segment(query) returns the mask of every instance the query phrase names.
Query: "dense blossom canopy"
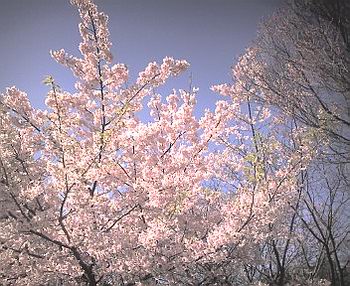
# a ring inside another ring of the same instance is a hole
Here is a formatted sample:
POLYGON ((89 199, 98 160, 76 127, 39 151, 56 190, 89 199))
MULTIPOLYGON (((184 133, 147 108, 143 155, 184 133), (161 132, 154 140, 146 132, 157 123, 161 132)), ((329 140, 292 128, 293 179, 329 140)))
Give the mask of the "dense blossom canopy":
POLYGON ((230 278, 236 265, 257 259, 255 250, 258 244, 273 236, 284 237, 283 213, 287 215, 297 194, 297 175, 313 155, 309 142, 301 136, 303 131, 296 132, 288 141, 282 135, 284 123, 278 112, 251 98, 249 89, 240 78, 244 68, 244 58, 234 71, 235 84, 216 85, 212 89, 226 97, 217 103, 214 112, 207 111, 199 120, 193 116, 198 89, 174 91, 164 99, 156 90, 171 77, 180 75, 190 65, 185 61, 167 57, 160 63, 151 62, 132 84, 129 79, 127 66, 121 63, 113 64, 106 15, 100 12, 91 0, 76 0, 71 3, 78 8, 81 19, 79 28, 82 39, 80 46, 81 58, 71 56, 63 50, 51 52, 52 57, 59 63, 70 69, 77 80, 74 93, 63 91, 51 76, 44 81, 50 89, 46 98, 47 110, 37 110, 32 107, 25 93, 11 86, 0 98, 0 285, 137 285, 163 283, 169 285, 221 285, 230 278), (137 115, 142 108, 149 108, 152 121, 145 123, 137 115))

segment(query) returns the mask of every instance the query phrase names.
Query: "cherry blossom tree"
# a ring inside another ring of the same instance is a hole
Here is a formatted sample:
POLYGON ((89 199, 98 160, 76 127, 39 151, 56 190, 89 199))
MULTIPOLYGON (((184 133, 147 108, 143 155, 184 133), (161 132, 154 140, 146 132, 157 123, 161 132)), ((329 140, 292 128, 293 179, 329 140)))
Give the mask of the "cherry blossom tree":
MULTIPOLYGON (((241 267, 257 258, 257 246, 272 237, 285 235, 281 218, 292 210, 288 206, 298 198, 298 175, 313 155, 308 139, 295 132, 292 139, 284 136, 280 114, 251 97, 251 91, 246 82, 238 80, 233 84, 216 85, 212 88, 227 98, 217 102, 214 112, 207 111, 199 121, 193 116, 198 89, 174 91, 163 99, 157 90, 171 77, 180 75, 189 65, 186 61, 166 57, 161 64, 151 62, 131 84, 126 65, 120 63, 112 64, 107 15, 98 11, 92 0, 71 0, 72 4, 78 8, 81 19, 79 26, 82 41, 79 46, 81 57, 74 57, 62 50, 51 52, 52 58, 69 69, 77 79, 74 93, 64 91, 51 76, 44 79, 49 91, 46 98, 46 110, 37 110, 31 106, 26 94, 14 87, 9 88, 0 96, 0 205, 0 281, 2 285, 149 285, 241 285, 239 280, 241 267), (145 99, 152 118, 151 122, 143 122, 137 115, 143 107, 145 99), (291 147, 292 140, 299 142, 291 147)), ((233 75, 239 79, 244 68, 240 64, 233 75)))

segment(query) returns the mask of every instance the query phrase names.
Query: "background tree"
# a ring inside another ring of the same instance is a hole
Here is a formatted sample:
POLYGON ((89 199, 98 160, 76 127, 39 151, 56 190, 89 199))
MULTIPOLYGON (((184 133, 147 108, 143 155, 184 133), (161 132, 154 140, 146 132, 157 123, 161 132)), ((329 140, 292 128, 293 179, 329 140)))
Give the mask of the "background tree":
MULTIPOLYGON (((235 82, 245 82, 245 90, 256 100, 284 114, 284 123, 292 122, 295 126, 292 133, 301 131, 304 141, 308 138, 318 155, 313 158, 312 164, 307 167, 304 178, 300 173, 300 205, 290 205, 296 212, 291 218, 290 223, 296 218, 298 227, 293 230, 293 236, 297 237, 300 230, 304 228, 307 232, 302 235, 306 244, 295 239, 287 252, 294 252, 294 262, 289 263, 289 275, 300 266, 304 256, 307 268, 313 271, 311 278, 318 276, 330 280, 333 285, 346 285, 345 276, 348 254, 347 246, 349 227, 346 222, 348 215, 350 137, 349 104, 349 65, 348 30, 349 20, 346 12, 349 8, 346 1, 294 1, 287 7, 277 13, 263 24, 256 41, 247 51, 233 70, 235 82), (323 274, 317 271, 320 261, 317 256, 325 260, 323 274), (309 256, 316 248, 318 254, 309 256), (306 248, 314 250, 306 255, 306 248), (341 255, 345 259, 338 259, 341 255)), ((282 285, 286 282, 277 281, 283 277, 281 270, 286 270, 279 257, 283 257, 286 249, 282 247, 276 247, 276 243, 272 241, 267 247, 262 247, 263 264, 252 268, 255 272, 264 267, 263 273, 271 283, 282 285)), ((310 274, 306 274, 302 279, 307 280, 310 274)))

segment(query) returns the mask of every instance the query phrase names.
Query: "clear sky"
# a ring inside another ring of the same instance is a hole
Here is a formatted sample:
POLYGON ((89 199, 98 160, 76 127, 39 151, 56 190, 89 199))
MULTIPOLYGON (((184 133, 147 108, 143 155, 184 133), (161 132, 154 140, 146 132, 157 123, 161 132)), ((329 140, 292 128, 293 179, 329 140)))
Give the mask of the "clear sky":
MULTIPOLYGON (((211 85, 230 81, 230 67, 234 64, 238 57, 255 37, 259 22, 273 13, 284 2, 281 0, 96 0, 97 7, 109 15, 109 25, 115 62, 127 63, 133 78, 151 61, 159 61, 166 56, 185 59, 191 64, 190 70, 179 79, 170 81, 167 86, 168 90, 175 88, 187 88, 191 73, 193 85, 199 88, 197 116, 203 113, 204 108, 212 108, 218 97, 208 89, 211 85)), ((80 40, 77 26, 79 19, 77 11, 69 4, 69 0, 0 0, 0 91, 3 92, 6 87, 14 85, 27 92, 34 107, 44 107, 44 100, 47 89, 41 82, 46 75, 53 75, 62 88, 73 91, 74 78, 69 71, 52 60, 49 54, 50 49, 54 50, 63 48, 68 52, 78 56, 78 44, 80 40)))

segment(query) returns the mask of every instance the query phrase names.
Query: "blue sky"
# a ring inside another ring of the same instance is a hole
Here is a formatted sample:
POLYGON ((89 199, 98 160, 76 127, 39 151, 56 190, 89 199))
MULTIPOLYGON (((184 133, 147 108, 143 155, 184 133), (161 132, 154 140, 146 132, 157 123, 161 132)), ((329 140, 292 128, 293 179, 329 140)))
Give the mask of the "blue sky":
MULTIPOLYGON (((205 108, 212 108, 218 96, 209 90, 210 85, 231 81, 230 68, 248 45, 254 40, 259 22, 270 15, 283 4, 281 0, 96 0, 97 7, 109 15, 109 25, 115 62, 127 63, 133 78, 151 61, 159 61, 166 56, 185 59, 191 64, 190 70, 178 79, 169 82, 165 91, 175 88, 188 88, 190 73, 194 86, 199 87, 197 115, 201 115, 205 108)), ((48 88, 41 83, 45 75, 52 75, 63 89, 73 91, 74 78, 68 70, 54 62, 49 55, 49 51, 63 48, 71 54, 78 55, 78 46, 80 39, 77 26, 79 19, 76 9, 70 5, 68 0, 0 0, 0 33, 1 37, 0 54, 0 89, 2 93, 7 86, 15 86, 27 92, 34 107, 44 108, 44 99, 48 88)))

